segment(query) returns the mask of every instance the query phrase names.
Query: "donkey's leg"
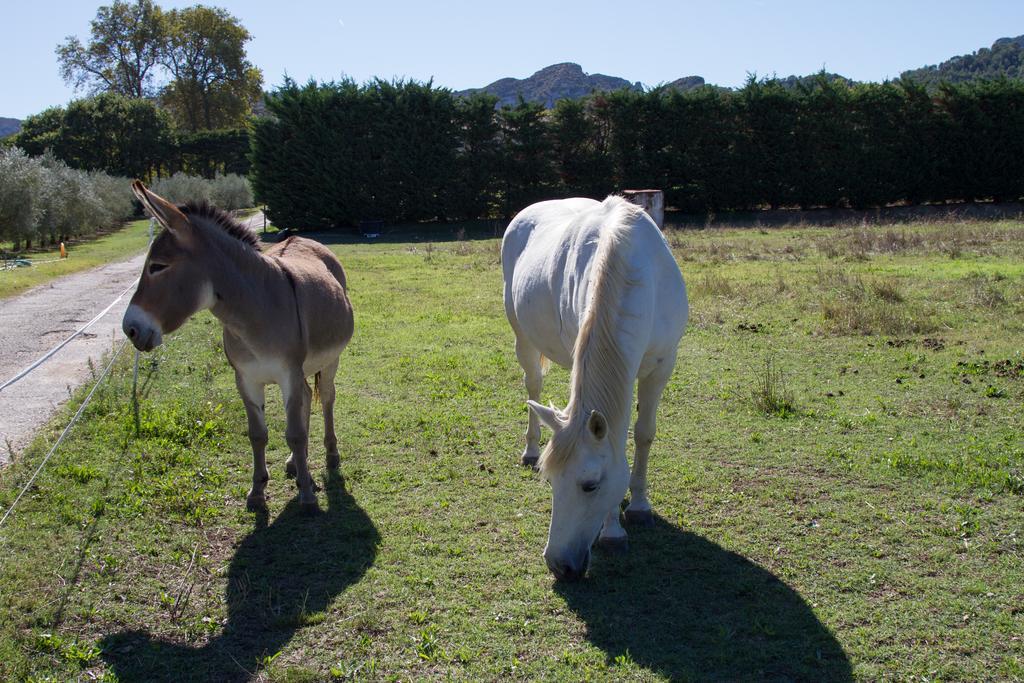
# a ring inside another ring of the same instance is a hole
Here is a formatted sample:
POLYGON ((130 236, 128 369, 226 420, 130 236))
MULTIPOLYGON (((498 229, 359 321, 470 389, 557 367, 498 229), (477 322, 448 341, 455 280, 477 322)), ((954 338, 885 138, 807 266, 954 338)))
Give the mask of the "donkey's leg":
POLYGON ((332 364, 324 368, 319 374, 319 391, 324 423, 324 445, 326 452, 326 466, 332 470, 338 468, 340 459, 337 447, 337 440, 334 426, 335 376, 338 366, 337 358, 332 364))
MULTIPOLYGON (((312 391, 309 387, 305 377, 301 377, 301 382, 305 387, 305 397, 303 407, 303 421, 306 426, 306 431, 308 436, 308 427, 310 420, 312 397, 312 391)), ((295 479, 297 472, 295 461, 295 455, 296 451, 293 448, 286 461, 285 465, 286 477, 295 479)), ((308 439, 307 441, 307 451, 308 449, 308 439)))
POLYGON ((653 525, 654 520, 651 506, 647 496, 647 473, 649 454, 656 432, 656 413, 665 387, 671 375, 675 359, 664 359, 651 373, 638 381, 638 415, 634 430, 635 452, 630 482, 630 502, 625 512, 626 522, 646 526, 653 525))
MULTIPOLYGON (((543 382, 542 360, 540 352, 527 342, 521 335, 517 333, 515 348, 518 360, 524 371, 524 380, 529 399, 535 401, 539 401, 543 382)), ((528 427, 526 433, 526 447, 521 457, 521 463, 525 466, 535 467, 540 456, 539 441, 541 432, 539 419, 532 410, 528 410, 528 427)))
POLYGON ((248 433, 253 453, 253 485, 247 497, 247 508, 251 511, 266 510, 265 486, 269 479, 269 473, 266 466, 265 449, 268 442, 268 436, 265 418, 265 384, 247 381, 238 371, 235 372, 236 385, 243 400, 248 420, 248 433))
POLYGON ((286 440, 291 452, 290 462, 294 468, 297 485, 299 489, 299 504, 305 512, 314 512, 319 510, 307 461, 308 445, 308 426, 312 393, 300 369, 281 387, 284 398, 287 424, 286 429, 286 440))

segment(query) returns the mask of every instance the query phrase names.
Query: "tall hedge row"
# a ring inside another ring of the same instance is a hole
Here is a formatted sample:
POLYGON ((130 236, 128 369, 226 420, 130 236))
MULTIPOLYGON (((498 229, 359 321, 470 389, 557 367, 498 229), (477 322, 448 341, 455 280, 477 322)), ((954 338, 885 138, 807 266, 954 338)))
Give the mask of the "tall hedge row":
POLYGON ((551 111, 529 103, 496 111, 494 99, 483 94, 465 100, 428 83, 375 81, 362 86, 349 81, 301 86, 288 80, 268 101, 269 117, 257 121, 252 138, 252 180, 257 197, 268 205, 275 222, 300 228, 350 226, 366 220, 405 221, 508 216, 534 200, 575 195, 598 197, 627 186, 664 188, 668 205, 693 212, 783 207, 873 207, 892 203, 1019 199, 1024 195, 1024 81, 1001 80, 942 87, 933 93, 909 82, 849 85, 821 77, 809 85, 791 89, 774 80, 752 80, 737 92, 705 88, 683 93, 658 89, 644 93, 621 91, 559 102, 551 111))

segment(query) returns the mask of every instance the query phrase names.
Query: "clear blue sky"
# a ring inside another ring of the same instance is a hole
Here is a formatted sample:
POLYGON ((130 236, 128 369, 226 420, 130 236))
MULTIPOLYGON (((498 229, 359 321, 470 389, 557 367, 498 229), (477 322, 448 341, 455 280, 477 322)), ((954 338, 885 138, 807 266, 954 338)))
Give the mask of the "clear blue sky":
MULTIPOLYGON (((650 85, 688 75, 701 75, 710 82, 727 86, 740 85, 749 71, 764 75, 806 74, 824 68, 858 80, 880 80, 989 45, 998 37, 1024 34, 1024 3, 1019 0, 866 0, 716 0, 664 2, 517 0, 495 3, 482 1, 418 2, 295 0, 256 3, 237 0, 215 0, 205 3, 225 7, 241 20, 255 37, 249 46, 250 60, 263 71, 267 87, 279 84, 286 73, 297 80, 332 80, 345 74, 361 82, 373 77, 409 77, 456 89, 484 85, 503 76, 524 77, 549 64, 565 61, 579 62, 585 71, 619 76, 650 85)), ((66 35, 88 36, 89 22, 102 2, 85 0, 5 0, 2 11, 4 33, 0 46, 0 116, 22 117, 74 97, 60 80, 53 49, 66 35)), ((160 1, 164 8, 188 6, 196 2, 160 1)))

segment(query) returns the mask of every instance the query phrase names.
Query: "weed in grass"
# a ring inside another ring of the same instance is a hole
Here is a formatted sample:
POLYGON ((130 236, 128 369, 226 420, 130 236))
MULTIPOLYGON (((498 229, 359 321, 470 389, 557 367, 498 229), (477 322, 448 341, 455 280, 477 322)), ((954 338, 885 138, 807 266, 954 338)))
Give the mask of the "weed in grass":
POLYGON ((899 284, 896 280, 888 278, 879 278, 871 281, 870 287, 875 296, 884 301, 891 303, 900 303, 904 301, 904 296, 899 284))
POLYGON ((972 304, 987 308, 999 308, 1004 306, 1009 302, 1001 285, 997 284, 1001 278, 995 277, 988 277, 982 274, 975 273, 967 276, 965 280, 970 289, 969 300, 972 304))
POLYGON ((416 653, 419 658, 426 661, 434 661, 435 659, 444 655, 444 653, 440 646, 436 627, 432 625, 428 625, 419 631, 416 641, 416 653))
POLYGON ((776 294, 783 294, 788 292, 790 288, 788 283, 784 276, 781 272, 777 272, 774 285, 774 290, 776 294))
POLYGON ((1003 388, 997 387, 993 385, 988 385, 984 391, 984 396, 988 398, 1004 398, 1007 396, 1007 392, 1003 388))
POLYGON ((700 294, 707 296, 733 297, 735 294, 735 290, 729 280, 717 273, 713 272, 706 272, 698 282, 695 288, 700 294))
POLYGON ((751 399, 755 408, 765 415, 786 418, 796 414, 796 401, 793 393, 786 383, 785 375, 773 358, 769 357, 765 360, 764 369, 755 380, 756 384, 751 393, 751 399))

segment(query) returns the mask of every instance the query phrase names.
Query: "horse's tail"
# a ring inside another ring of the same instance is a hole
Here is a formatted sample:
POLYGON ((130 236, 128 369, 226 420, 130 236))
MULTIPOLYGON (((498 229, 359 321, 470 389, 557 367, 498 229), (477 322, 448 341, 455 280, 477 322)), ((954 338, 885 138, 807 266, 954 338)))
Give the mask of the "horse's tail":
POLYGON ((314 403, 320 403, 320 392, 321 372, 319 371, 314 374, 313 395, 312 393, 314 403))
POLYGON ((542 375, 546 375, 550 367, 551 363, 550 359, 545 356, 541 353, 540 359, 541 367, 541 371, 542 375))

